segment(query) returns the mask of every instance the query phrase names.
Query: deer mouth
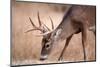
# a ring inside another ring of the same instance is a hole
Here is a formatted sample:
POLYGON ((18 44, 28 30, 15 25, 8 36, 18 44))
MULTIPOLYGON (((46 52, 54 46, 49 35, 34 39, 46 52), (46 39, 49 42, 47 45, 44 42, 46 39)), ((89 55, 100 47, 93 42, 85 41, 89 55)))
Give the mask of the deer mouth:
POLYGON ((47 55, 41 55, 40 60, 42 60, 42 61, 47 59, 47 55))

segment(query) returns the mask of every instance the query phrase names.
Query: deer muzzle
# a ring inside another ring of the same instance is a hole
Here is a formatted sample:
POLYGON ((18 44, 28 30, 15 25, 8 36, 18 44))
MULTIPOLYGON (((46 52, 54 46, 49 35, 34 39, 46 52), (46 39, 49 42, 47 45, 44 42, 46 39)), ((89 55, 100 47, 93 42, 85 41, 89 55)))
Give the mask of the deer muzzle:
POLYGON ((47 59, 48 55, 41 55, 40 60, 42 60, 42 61, 47 59))

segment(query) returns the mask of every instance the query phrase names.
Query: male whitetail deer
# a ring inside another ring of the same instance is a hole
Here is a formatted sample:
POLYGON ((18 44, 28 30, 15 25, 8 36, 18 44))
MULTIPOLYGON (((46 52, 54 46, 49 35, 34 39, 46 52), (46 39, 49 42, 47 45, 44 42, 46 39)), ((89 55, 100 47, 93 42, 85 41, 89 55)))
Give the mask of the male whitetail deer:
MULTIPOLYGON (((61 60, 65 50, 68 45, 70 40, 73 35, 78 33, 81 32, 82 32, 82 42, 84 57, 83 59, 86 60, 86 54, 85 50, 87 35, 87 30, 89 30, 90 29, 91 31, 93 26, 93 29, 95 29, 95 22, 96 18, 95 20, 96 14, 96 7, 94 6, 86 6, 75 5, 71 6, 62 19, 62 20, 58 27, 55 29, 54 28, 53 22, 51 18, 50 18, 52 25, 52 29, 54 30, 50 30, 46 25, 42 23, 39 16, 39 11, 38 14, 38 18, 40 27, 35 26, 31 19, 32 18, 29 18, 32 25, 33 25, 34 29, 28 30, 27 32, 31 31, 38 30, 42 32, 42 34, 39 34, 43 36, 42 43, 41 42, 42 46, 41 55, 40 60, 45 60, 47 58, 51 51, 53 46, 54 45, 58 43, 58 41, 61 41, 66 39, 66 42, 61 54, 60 55, 58 59, 59 60, 61 60)), ((94 30, 92 31, 96 32, 94 30)))

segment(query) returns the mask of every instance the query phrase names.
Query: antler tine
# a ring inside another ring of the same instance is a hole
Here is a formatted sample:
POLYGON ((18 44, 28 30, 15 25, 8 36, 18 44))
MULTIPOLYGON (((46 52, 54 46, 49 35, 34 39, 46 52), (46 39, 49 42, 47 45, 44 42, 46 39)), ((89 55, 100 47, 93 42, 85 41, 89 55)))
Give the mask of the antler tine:
POLYGON ((39 26, 43 25, 42 24, 39 16, 39 10, 37 14, 38 16, 39 26))
POLYGON ((40 29, 31 29, 25 32, 25 33, 33 31, 38 30, 42 32, 42 30, 40 29))
POLYGON ((33 27, 37 28, 35 24, 33 22, 29 16, 29 19, 33 27))
POLYGON ((49 31, 41 34, 37 34, 36 36, 44 36, 54 31, 52 30, 53 31, 49 31))
POLYGON ((52 27, 52 29, 54 29, 54 25, 52 20, 50 16, 49 17, 51 21, 52 27))
POLYGON ((42 22, 41 22, 39 14, 39 10, 38 12, 38 16, 39 26, 42 26, 42 23, 48 30, 49 31, 51 30, 42 22))
POLYGON ((38 30, 42 32, 43 32, 43 30, 36 26, 33 22, 29 16, 29 19, 32 25, 35 29, 31 29, 27 31, 26 32, 26 33, 32 31, 38 30))
POLYGON ((51 31, 50 28, 48 28, 43 22, 43 25, 49 30, 47 31, 51 31))

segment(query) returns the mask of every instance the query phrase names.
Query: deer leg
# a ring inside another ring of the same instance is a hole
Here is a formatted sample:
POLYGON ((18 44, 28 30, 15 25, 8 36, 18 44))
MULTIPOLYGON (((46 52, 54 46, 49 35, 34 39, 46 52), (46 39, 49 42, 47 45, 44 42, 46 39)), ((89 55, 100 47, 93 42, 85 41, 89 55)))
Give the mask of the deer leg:
POLYGON ((87 31, 86 26, 83 26, 82 31, 82 44, 84 56, 84 62, 86 59, 86 53, 85 49, 87 36, 87 31))
POLYGON ((63 58, 63 56, 64 52, 68 45, 70 40, 71 40, 71 39, 73 35, 72 35, 66 39, 66 42, 64 47, 58 59, 58 60, 62 60, 63 58))

